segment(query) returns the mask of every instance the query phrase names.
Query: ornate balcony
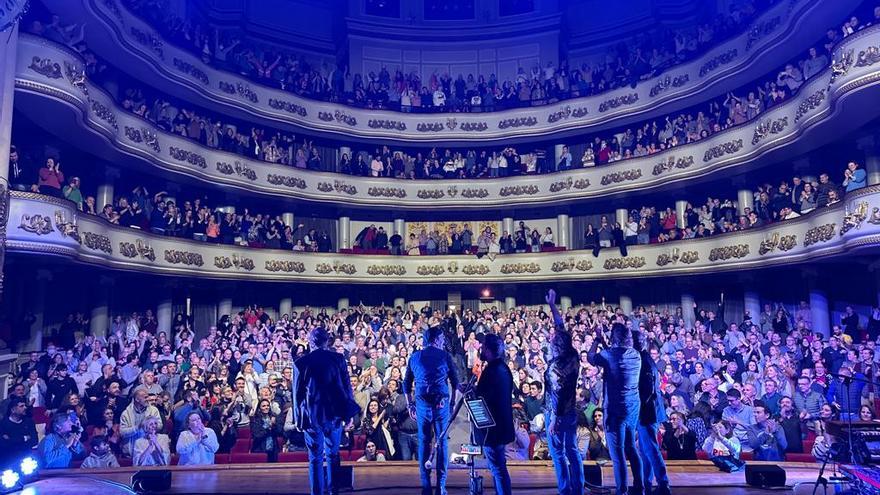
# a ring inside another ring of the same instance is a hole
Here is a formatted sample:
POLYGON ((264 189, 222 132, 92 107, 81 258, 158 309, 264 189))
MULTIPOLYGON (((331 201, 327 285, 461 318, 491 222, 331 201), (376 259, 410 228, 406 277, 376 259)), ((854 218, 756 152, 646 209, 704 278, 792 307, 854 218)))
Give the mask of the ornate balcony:
POLYGON ((872 186, 849 194, 841 202, 799 218, 761 228, 696 240, 630 247, 628 257, 621 257, 617 249, 605 249, 596 258, 588 251, 503 255, 491 260, 467 255, 449 256, 354 256, 342 254, 308 253, 218 245, 155 235, 135 229, 113 225, 100 218, 78 212, 70 202, 30 193, 12 192, 7 228, 7 249, 11 252, 30 254, 51 254, 98 266, 160 274, 221 279, 363 283, 427 283, 450 282, 466 283, 613 279, 707 273, 789 264, 850 253, 857 250, 877 251, 880 246, 880 186, 872 186))
POLYGON ((727 170, 740 171, 789 156, 834 139, 876 117, 877 82, 880 77, 880 26, 871 27, 845 39, 835 50, 835 65, 812 79, 789 101, 763 113, 758 121, 735 127, 706 139, 643 158, 630 159, 603 166, 546 175, 464 182, 453 180, 409 181, 367 178, 301 170, 291 167, 243 159, 239 156, 200 146, 191 140, 163 132, 132 114, 118 109, 110 96, 81 76, 82 63, 74 52, 42 39, 23 35, 20 41, 16 73, 19 109, 46 127, 113 161, 133 161, 195 178, 248 191, 318 202, 334 202, 351 206, 421 209, 505 208, 520 205, 557 204, 601 198, 688 181, 727 170), (61 108, 83 125, 74 125, 59 112, 61 108))
POLYGON ((699 59, 680 65, 653 79, 641 82, 636 88, 623 88, 594 96, 569 100, 557 104, 481 114, 413 114, 362 109, 297 97, 291 93, 259 85, 239 75, 214 69, 190 53, 163 40, 154 29, 112 0, 87 0, 69 1, 47 0, 47 4, 68 19, 88 24, 87 38, 96 50, 128 73, 147 80, 164 91, 186 98, 201 105, 249 119, 268 119, 278 123, 346 137, 413 142, 486 142, 575 133, 584 129, 615 125, 673 111, 735 88, 750 81, 754 76, 776 68, 822 36, 830 19, 841 18, 859 4, 857 0, 822 2, 795 0, 780 2, 757 19, 748 31, 719 45, 699 59))

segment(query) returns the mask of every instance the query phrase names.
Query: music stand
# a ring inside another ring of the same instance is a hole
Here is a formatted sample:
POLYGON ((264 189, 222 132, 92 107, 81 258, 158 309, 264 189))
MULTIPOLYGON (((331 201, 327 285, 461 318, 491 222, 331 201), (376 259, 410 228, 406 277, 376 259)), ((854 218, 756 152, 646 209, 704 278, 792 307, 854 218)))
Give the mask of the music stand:
POLYGON ((465 404, 474 426, 475 426, 479 429, 484 429, 496 426, 496 424, 492 416, 484 399, 480 397, 474 397, 465 399, 465 404))

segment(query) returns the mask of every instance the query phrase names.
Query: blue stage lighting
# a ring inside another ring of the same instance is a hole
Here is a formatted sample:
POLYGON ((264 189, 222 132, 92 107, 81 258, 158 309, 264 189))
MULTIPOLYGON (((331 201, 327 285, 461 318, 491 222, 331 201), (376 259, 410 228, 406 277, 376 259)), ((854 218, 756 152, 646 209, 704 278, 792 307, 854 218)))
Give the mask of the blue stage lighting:
POLYGON ((26 476, 30 476, 37 470, 38 466, 38 462, 34 458, 29 456, 22 460, 20 466, 20 470, 22 475, 26 476))
POLYGON ((2 483, 3 488, 8 489, 14 488, 18 484, 20 477, 18 473, 10 469, 6 469, 0 476, 0 483, 2 483))

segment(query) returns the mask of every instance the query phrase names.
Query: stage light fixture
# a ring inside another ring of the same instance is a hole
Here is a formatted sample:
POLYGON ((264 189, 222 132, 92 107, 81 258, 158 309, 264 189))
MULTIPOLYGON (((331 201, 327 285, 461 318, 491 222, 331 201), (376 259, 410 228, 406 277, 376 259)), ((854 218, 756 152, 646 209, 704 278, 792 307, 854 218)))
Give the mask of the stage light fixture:
POLYGON ((5 490, 9 490, 15 488, 18 484, 20 480, 20 476, 17 472, 10 469, 7 469, 0 474, 0 482, 5 490))
POLYGON ((32 457, 30 456, 25 458, 21 461, 20 468, 21 474, 25 476, 29 476, 36 472, 38 466, 38 462, 32 457))
POLYGON ((482 292, 482 296, 485 298, 487 298, 491 297, 491 293, 489 289, 488 288, 484 288, 482 292))

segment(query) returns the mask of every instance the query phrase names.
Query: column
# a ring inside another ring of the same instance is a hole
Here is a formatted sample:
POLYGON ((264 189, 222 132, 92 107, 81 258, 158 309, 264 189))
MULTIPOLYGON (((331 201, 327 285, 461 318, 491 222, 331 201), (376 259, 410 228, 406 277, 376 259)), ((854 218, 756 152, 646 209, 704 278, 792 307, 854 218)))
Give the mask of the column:
POLYGON ((338 299, 337 306, 337 310, 340 311, 349 309, 351 305, 348 297, 341 297, 338 299))
POLYGON ((558 165, 562 157, 563 152, 564 144, 555 144, 554 147, 554 160, 551 166, 551 170, 558 170, 558 165))
POLYGON ((406 231, 406 224, 404 219, 393 219, 393 230, 392 234, 399 234, 402 238, 405 237, 406 231))
MULTIPOLYGON (((157 306, 156 316, 158 329, 160 332, 164 331, 167 335, 171 335, 173 314, 172 316, 172 298, 170 296, 164 297, 160 300, 157 306)), ((171 290, 170 288, 165 290, 171 290)))
POLYGON ((856 140, 858 146, 865 154, 864 166, 867 174, 867 185, 873 185, 880 184, 880 147, 877 138, 873 135, 869 135, 856 140))
POLYGON ((6 227, 7 222, 9 197, 7 191, 9 180, 9 154, 11 143, 11 132, 13 112, 14 87, 16 68, 16 62, 18 31, 17 21, 7 32, 0 33, 0 66, 2 70, 3 81, 0 85, 0 296, 2 296, 5 255, 6 227))
POLYGON ((350 230, 350 218, 346 216, 342 216, 338 218, 337 227, 337 243, 339 249, 351 249, 350 230))
POLYGON ((283 297, 279 303, 279 311, 278 316, 279 318, 285 314, 290 315, 292 311, 292 297, 283 297))
POLYGON ((619 208, 615 210, 615 222, 620 223, 622 229, 628 221, 629 215, 629 211, 625 208, 619 208))
POLYGON ((830 324, 831 320, 827 294, 823 290, 816 288, 811 288, 809 295, 809 300, 812 322, 812 331, 821 333, 825 337, 830 336, 830 324))
POLYGON ((233 312, 233 303, 231 297, 222 297, 218 303, 218 318, 227 315, 232 316, 233 312))
POLYGON ((629 295, 625 294, 621 294, 619 297, 619 306, 626 316, 632 314, 633 308, 633 304, 632 299, 629 295))
POLYGON ((683 318, 688 328, 693 328, 695 323, 694 310, 695 297, 688 291, 683 291, 681 294, 681 303, 683 318))
POLYGON ((678 200, 675 202, 676 222, 676 226, 680 229, 684 229, 687 225, 686 211, 687 211, 688 202, 684 200, 678 200))
MULTIPOLYGON (((514 228, 514 221, 512 217, 503 217, 502 220, 502 234, 506 232, 512 235, 514 228)), ((476 243, 476 238, 473 242, 476 243)))
POLYGON ((110 277, 102 276, 99 281, 94 294, 95 298, 91 311, 90 318, 90 328, 91 334, 97 338, 101 338, 105 337, 109 329, 110 320, 109 311, 111 291, 115 281, 110 277))
POLYGON ((739 189, 737 192, 737 213, 741 216, 746 215, 746 210, 753 211, 754 209, 754 194, 752 190, 748 189, 739 189))
POLYGON ((398 297, 394 298, 393 303, 394 308, 398 308, 399 307, 403 309, 407 308, 406 307, 406 303, 404 298, 402 297, 398 297))
POLYGON ((103 209, 104 206, 110 204, 110 205, 114 204, 114 184, 106 182, 97 186, 96 203, 96 208, 103 209))
POLYGON ((282 222, 283 222, 285 226, 296 227, 294 223, 295 220, 294 215, 292 212, 286 212, 282 213, 282 222))
POLYGON ((36 285, 34 293, 30 299, 33 301, 32 308, 34 320, 30 327, 29 336, 27 339, 21 339, 19 346, 19 352, 37 351, 42 349, 43 332, 45 324, 45 313, 47 288, 52 279, 52 273, 48 270, 42 269, 38 269, 36 275, 36 285))
POLYGON ((504 300, 505 308, 505 310, 510 311, 515 309, 516 307, 516 298, 513 296, 506 296, 504 300))
POLYGON ((571 249, 569 226, 569 215, 565 214, 557 214, 556 241, 556 245, 559 247, 564 247, 567 249, 571 249))
POLYGON ((572 306, 572 300, 570 296, 568 296, 562 295, 564 296, 560 296, 560 307, 561 311, 565 311, 571 308, 572 306))
POLYGON ((761 313, 761 303, 759 294, 754 291, 746 291, 744 295, 744 309, 748 312, 751 317, 751 321, 755 324, 760 324, 759 317, 761 313))

